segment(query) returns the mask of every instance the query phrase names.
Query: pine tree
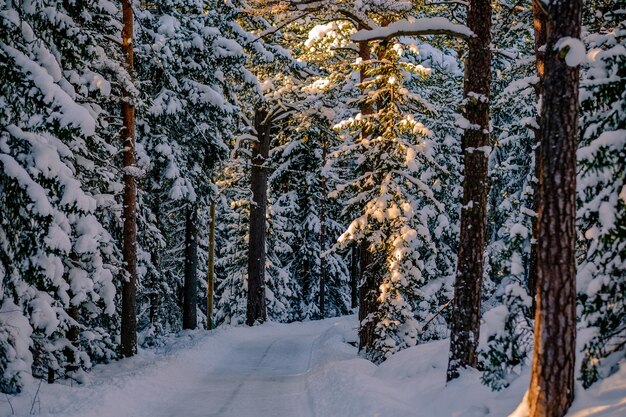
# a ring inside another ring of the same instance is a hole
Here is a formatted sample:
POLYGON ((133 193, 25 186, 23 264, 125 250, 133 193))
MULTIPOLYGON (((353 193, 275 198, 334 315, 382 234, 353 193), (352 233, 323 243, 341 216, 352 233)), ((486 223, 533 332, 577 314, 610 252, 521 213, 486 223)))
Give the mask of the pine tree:
POLYGON ((460 234, 451 327, 450 355, 447 376, 448 381, 459 377, 459 369, 465 367, 476 367, 477 363, 476 351, 480 327, 480 307, 482 286, 488 186, 487 179, 487 153, 489 146, 490 115, 489 110, 491 71, 491 5, 489 1, 481 0, 470 1, 467 20, 468 26, 475 35, 468 40, 468 55, 465 68, 464 99, 464 113, 457 123, 463 130, 462 144, 464 161, 464 174, 460 234))
POLYGON ((584 58, 584 46, 580 40, 582 1, 552 2, 547 5, 547 42, 545 50, 545 69, 541 115, 541 172, 537 206, 539 227, 537 293, 537 302, 535 320, 535 339, 528 402, 531 417, 565 415, 574 397, 574 373, 576 318, 576 261, 575 257, 576 185, 576 146, 578 119, 579 64, 584 58))
MULTIPOLYGON (((120 349, 122 355, 126 357, 134 356, 137 350, 137 305, 136 301, 137 283, 137 236, 136 179, 135 164, 136 160, 135 149, 135 107, 129 91, 124 87, 121 109, 123 124, 121 135, 123 152, 122 171, 124 188, 123 193, 123 227, 122 250, 125 274, 122 286, 121 335, 120 349)), ((124 65, 131 78, 131 82, 134 75, 134 15, 132 0, 122 0, 122 50, 124 57, 124 65)))

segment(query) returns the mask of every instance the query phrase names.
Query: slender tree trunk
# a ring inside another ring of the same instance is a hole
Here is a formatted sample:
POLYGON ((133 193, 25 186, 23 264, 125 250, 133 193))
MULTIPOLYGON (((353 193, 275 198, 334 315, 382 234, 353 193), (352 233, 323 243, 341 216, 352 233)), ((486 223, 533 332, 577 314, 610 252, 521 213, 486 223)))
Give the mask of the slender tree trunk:
POLYGON ((465 69, 464 92, 464 116, 466 120, 462 140, 464 160, 464 174, 460 237, 452 316, 450 352, 447 376, 448 381, 458 377, 460 368, 477 366, 476 350, 478 341, 480 324, 480 308, 483 272, 483 261, 485 242, 488 181, 489 109, 491 70, 491 5, 489 0, 470 0, 468 14, 468 26, 476 35, 468 40, 469 48, 465 69))
MULTIPOLYGON (((326 310, 326 295, 327 275, 325 255, 326 243, 326 177, 322 172, 321 179, 321 190, 320 213, 320 266, 319 289, 319 305, 320 317, 321 319, 325 318, 326 310)), ((326 160, 326 142, 325 137, 322 137, 322 167, 324 167, 326 160)))
POLYGON ((567 46, 564 50, 555 46, 563 38, 580 38, 582 11, 582 0, 552 1, 547 6, 547 33, 541 119, 541 154, 543 165, 541 174, 538 213, 539 228, 538 241, 537 300, 535 322, 535 341, 528 401, 530 410, 530 417, 563 417, 574 399, 574 384, 576 321, 575 301, 576 293, 575 225, 576 215, 576 147, 578 123, 578 103, 579 69, 566 63, 567 46))
POLYGON ((197 280, 198 258, 197 249, 198 245, 197 238, 198 233, 197 222, 197 212, 195 206, 190 204, 187 209, 186 216, 185 241, 185 269, 183 299, 183 329, 195 329, 197 326, 197 288, 198 284, 197 280))
MULTIPOLYGON (((123 162, 124 171, 123 180, 124 185, 123 200, 123 259, 126 273, 122 291, 121 344, 121 356, 129 357, 136 354, 137 344, 136 325, 137 327, 136 306, 137 254, 136 192, 136 181, 130 169, 135 166, 135 109, 128 92, 124 91, 124 95, 122 103, 123 130, 122 134, 124 147, 123 162)), ((132 0, 122 0, 123 19, 122 38, 122 47, 128 72, 132 77, 134 64, 133 17, 132 0)))
POLYGON ((257 140, 252 143, 252 158, 251 179, 252 201, 250 212, 249 238, 248 275, 248 291, 246 324, 251 326, 258 322, 263 322, 267 318, 265 291, 266 227, 267 185, 267 171, 264 165, 269 156, 269 146, 270 136, 269 127, 266 119, 268 114, 267 110, 261 108, 255 111, 255 128, 257 135, 257 140))
MULTIPOLYGON (((366 241, 362 241, 359 246, 359 261, 360 279, 358 293, 359 303, 359 351, 363 350, 367 351, 372 344, 374 335, 375 323, 371 319, 364 325, 364 320, 372 317, 376 310, 377 284, 375 281, 370 267, 373 260, 373 255, 369 248, 369 243, 366 241)), ((371 48, 369 42, 363 41, 358 43, 359 47, 359 56, 363 62, 371 60, 371 48)), ((362 102, 360 106, 360 111, 363 116, 371 115, 373 111, 371 104, 362 102)), ((360 82, 363 83, 366 78, 365 64, 360 69, 360 82)), ((364 128, 361 134, 362 138, 368 137, 369 133, 364 128)))
POLYGON ((214 326, 212 318, 214 306, 213 305, 214 301, 215 259, 215 238, 216 216, 216 202, 212 200, 210 208, 209 244, 207 279, 207 330, 211 330, 214 326))
POLYGON ((358 299, 359 277, 359 253, 360 247, 355 245, 351 249, 351 259, 350 276, 351 298, 351 308, 355 309, 358 305, 358 299))
MULTIPOLYGON (((537 256, 539 225, 536 213, 538 212, 538 197, 541 192, 539 185, 539 179, 542 175, 542 164, 540 148, 541 138, 541 118, 539 114, 537 116, 537 126, 540 126, 534 130, 535 140, 535 182, 533 198, 535 215, 532 219, 532 234, 530 258, 527 285, 532 300, 531 315, 535 313, 536 302, 535 298, 537 290, 537 256)), ((545 52, 543 49, 546 43, 546 13, 539 4, 539 0, 533 0, 532 5, 534 29, 535 43, 536 69, 539 81, 535 86, 535 93, 538 103, 541 102, 543 78, 544 78, 545 52)))

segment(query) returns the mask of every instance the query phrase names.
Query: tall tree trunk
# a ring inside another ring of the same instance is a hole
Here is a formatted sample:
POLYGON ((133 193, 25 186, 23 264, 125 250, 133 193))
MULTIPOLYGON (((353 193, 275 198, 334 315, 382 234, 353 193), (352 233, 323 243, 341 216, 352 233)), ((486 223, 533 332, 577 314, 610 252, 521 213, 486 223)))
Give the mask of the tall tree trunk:
POLYGON ((267 318, 265 291, 266 227, 267 185, 267 173, 265 164, 269 156, 270 134, 267 119, 268 111, 263 108, 256 109, 254 125, 258 139, 252 143, 252 156, 251 179, 252 201, 250 209, 249 238, 248 273, 248 291, 246 324, 251 326, 258 322, 263 322, 267 318))
MULTIPOLYGON (((322 170, 321 181, 320 217, 320 266, 319 289, 319 305, 320 317, 321 319, 325 318, 326 308, 326 295, 327 275, 325 255, 326 245, 326 196, 327 192, 326 187, 326 178, 322 170)), ((322 168, 324 167, 326 160, 326 142, 325 137, 322 137, 322 168)))
POLYGON ((560 417, 565 415, 574 397, 575 339, 576 313, 575 308, 576 286, 575 234, 576 200, 576 147, 578 123, 578 104, 579 70, 577 66, 570 66, 564 61, 569 47, 559 48, 555 45, 565 37, 580 38, 582 11, 582 0, 552 1, 547 6, 547 33, 541 117, 541 153, 543 168, 541 173, 538 212, 539 229, 538 240, 537 300, 535 320, 535 341, 528 401, 530 410, 530 417, 560 417))
MULTIPOLYGON (((137 327, 136 306, 137 254, 136 192, 136 182, 130 168, 135 166, 135 109, 129 93, 124 91, 122 105, 123 129, 122 133, 124 149, 123 158, 124 173, 123 178, 124 187, 123 198, 123 259, 126 272, 122 290, 121 347, 122 356, 129 357, 136 354, 137 344, 136 325, 137 327)), ((132 0, 122 0, 123 19, 122 36, 122 49, 126 60, 125 65, 132 77, 134 63, 133 18, 132 0)))
POLYGON ((186 215, 185 242, 185 269, 183 299, 183 329, 195 329, 197 326, 197 288, 198 284, 197 280, 198 258, 197 248, 198 246, 197 237, 198 233, 197 222, 197 212, 195 206, 190 204, 187 208, 186 215))
POLYGON ((213 314, 215 270, 215 239, 216 217, 216 202, 212 200, 210 208, 209 244, 207 279, 207 330, 211 330, 214 326, 212 318, 213 314))
POLYGON ((450 351, 447 375, 448 381, 458 377, 460 368, 477 366, 476 350, 479 336, 480 316, 486 224, 488 181, 489 107, 491 72, 491 5, 489 0, 470 0, 468 14, 468 27, 477 35, 468 39, 469 50, 465 68, 464 93, 464 110, 465 124, 462 139, 462 146, 464 158, 464 174, 460 237, 452 316, 450 351))
MULTIPOLYGON (((539 114, 537 116, 537 125, 539 128, 534 129, 535 143, 535 183, 533 196, 535 216, 532 219, 532 232, 531 247, 528 276, 527 282, 529 293, 532 299, 531 313, 534 315, 536 306, 537 264, 537 256, 539 225, 536 213, 538 212, 538 197, 541 192, 539 185, 539 179, 542 175, 542 164, 540 148, 541 138, 541 118, 539 114)), ((541 0, 533 0, 532 3, 535 43, 536 69, 539 81, 535 86, 535 93, 538 103, 541 102, 543 78, 544 78, 545 54, 544 48, 546 43, 546 14, 539 2, 541 0)))
MULTIPOLYGON (((376 302, 378 286, 374 279, 370 266, 373 260, 373 254, 369 249, 369 243, 364 240, 359 244, 359 264, 360 276, 358 293, 359 303, 359 311, 358 315, 360 324, 359 329, 359 351, 363 350, 367 351, 372 344, 373 340, 375 324, 371 320, 365 325, 364 320, 371 317, 376 311, 376 302)), ((365 41, 358 42, 359 48, 359 56, 364 63, 371 59, 371 48, 369 42, 365 41)), ((360 111, 363 116, 371 115, 373 111, 371 104, 362 102, 360 106, 360 111)), ((364 64, 360 70, 360 82, 363 83, 366 78, 366 70, 364 64)), ((364 128, 361 133, 362 139, 367 137, 370 134, 364 128)))

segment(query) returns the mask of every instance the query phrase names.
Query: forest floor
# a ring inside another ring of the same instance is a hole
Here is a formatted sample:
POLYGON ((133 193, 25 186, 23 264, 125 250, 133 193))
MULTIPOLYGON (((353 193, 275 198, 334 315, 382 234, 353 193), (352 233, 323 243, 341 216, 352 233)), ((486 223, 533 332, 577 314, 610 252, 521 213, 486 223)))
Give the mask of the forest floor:
MULTIPOLYGON (((210 332, 199 331, 185 332, 155 350, 141 350, 136 357, 95 367, 82 386, 63 382, 50 385, 36 381, 29 383, 22 395, 0 398, 0 416, 29 415, 75 417, 413 417, 506 417, 512 414, 523 397, 529 379, 526 372, 503 391, 493 392, 480 383, 478 372, 465 372, 460 379, 445 387, 445 371, 448 346, 446 341, 433 342, 403 351, 378 367, 358 356, 355 347, 357 322, 354 316, 320 321, 288 324, 269 323, 254 328, 240 327, 223 328, 210 332)), ((578 388, 577 399, 567 417, 624 417, 626 413, 626 366, 622 366, 618 372, 587 391, 578 388)))

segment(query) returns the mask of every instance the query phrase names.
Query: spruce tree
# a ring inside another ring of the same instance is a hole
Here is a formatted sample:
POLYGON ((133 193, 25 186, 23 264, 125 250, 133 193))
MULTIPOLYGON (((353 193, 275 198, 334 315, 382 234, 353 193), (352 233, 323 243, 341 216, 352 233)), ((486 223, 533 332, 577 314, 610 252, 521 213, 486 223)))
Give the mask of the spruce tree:
POLYGON ((114 191, 119 185, 108 161, 113 158, 118 144, 106 141, 105 133, 116 130, 110 104, 115 101, 112 81, 123 78, 116 56, 106 54, 107 36, 116 36, 115 7, 109 2, 90 1, 71 4, 40 0, 16 6, 13 2, 1 2, 0 34, 0 76, 4 81, 0 87, 0 196, 0 273, 2 280, 0 295, 0 361, 1 367, 0 390, 14 393, 30 375, 53 381, 66 376, 80 379, 80 370, 89 368, 94 363, 116 357, 114 342, 116 330, 114 273, 118 249, 109 231, 114 229, 118 220, 114 191))
POLYGON ((592 25, 593 30, 585 39, 590 51, 588 55, 590 61, 584 71, 581 83, 582 109, 581 132, 582 136, 577 155, 579 163, 578 180, 578 221, 579 233, 584 236, 581 246, 581 260, 578 270, 578 295, 581 312, 581 335, 584 339, 581 377, 584 387, 588 386, 611 372, 612 358, 622 357, 626 338, 626 309, 625 305, 626 283, 626 268, 624 255, 626 251, 626 185, 625 181, 626 141, 626 59, 622 52, 626 46, 626 25, 619 21, 619 11, 607 11, 600 27, 592 25))
POLYGON ((137 14, 137 74, 141 81, 144 104, 138 111, 141 147, 151 160, 140 195, 145 206, 142 239, 148 254, 144 269, 146 274, 140 292, 141 303, 151 305, 143 311, 153 311, 159 320, 140 316, 142 330, 149 333, 196 327, 199 305, 198 292, 205 287, 199 278, 206 275, 206 254, 207 219, 213 191, 212 172, 227 153, 226 141, 235 129, 239 107, 236 93, 246 87, 249 74, 243 65, 246 57, 243 48, 233 39, 238 37, 235 21, 236 12, 231 6, 217 2, 171 0, 140 9, 137 14))

